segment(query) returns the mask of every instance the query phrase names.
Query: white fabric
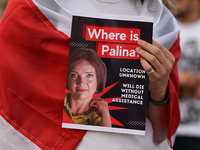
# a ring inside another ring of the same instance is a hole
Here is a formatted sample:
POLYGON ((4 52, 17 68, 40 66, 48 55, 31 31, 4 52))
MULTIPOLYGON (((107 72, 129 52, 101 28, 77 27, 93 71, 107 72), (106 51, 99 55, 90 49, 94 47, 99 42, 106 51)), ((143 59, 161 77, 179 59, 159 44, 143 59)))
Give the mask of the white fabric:
POLYGON ((131 149, 140 150, 147 150, 145 149, 152 150, 161 150, 161 148, 160 147, 155 145, 153 141, 153 136, 152 138, 153 132, 150 121, 147 119, 146 131, 146 135, 144 136, 140 135, 132 135, 122 134, 110 133, 96 132, 92 131, 88 131, 78 146, 76 150, 105 150, 103 149, 110 150, 123 150, 121 149, 128 150, 133 150, 131 149))
POLYGON ((93 6, 97 7, 100 12, 105 13, 110 13, 112 12, 114 14, 133 15, 137 15, 137 17, 140 13, 142 6, 141 2, 137 0, 138 1, 126 0, 110 0, 110 2, 109 2, 105 0, 89 0, 95 5, 93 6))
MULTIPOLYGON (((154 27, 153 38, 164 46, 169 49, 177 38, 178 32, 178 26, 169 12, 162 4, 161 0, 152 0, 150 4, 150 0, 145 0, 142 6, 138 1, 124 0, 108 0, 110 1, 102 0, 98 0, 98 2, 94 0, 32 0, 44 14, 54 25, 57 29, 61 31, 70 36, 71 22, 72 15, 71 15, 73 11, 84 11, 94 13, 104 13, 125 14, 134 15, 149 16, 154 17, 154 27), (101 2, 106 3, 116 3, 115 7, 121 7, 121 9, 117 9, 115 8, 111 9, 103 10, 103 5, 97 5, 101 2), (130 11, 125 12, 126 9, 130 11), (136 1, 136 7, 134 6, 136 1), (122 5, 121 3, 126 3, 122 5)), ((100 149, 113 150, 113 149, 118 150, 124 149, 129 150, 129 149, 142 150, 164 150, 170 147, 166 147, 162 148, 159 146, 153 143, 153 132, 150 121, 147 118, 146 135, 144 136, 132 135, 108 133, 88 131, 79 145, 78 144, 77 150, 96 150, 100 149)), ((5 135, 5 138, 0 137, 0 145, 1 145, 0 149, 6 149, 3 145, 9 146, 13 146, 14 141, 20 144, 13 148, 6 147, 8 149, 12 149, 19 150, 28 149, 32 150, 39 149, 38 147, 34 145, 31 148, 31 143, 17 131, 12 128, 8 126, 10 132, 0 135, 5 135), (14 140, 13 142, 8 136, 14 136, 14 140), (10 141, 6 141, 6 139, 10 139, 10 141)), ((7 123, 1 118, 0 120, 3 126, 7 123)), ((1 132, 8 129, 1 128, 1 132)))
POLYGON ((0 116, 0 150, 41 150, 41 149, 27 138, 22 134, 14 128, 4 120, 4 118, 0 116))
MULTIPOLYGON (((199 74, 200 76, 200 20, 195 21, 197 22, 189 23, 179 23, 181 28, 180 33, 180 44, 182 52, 182 55, 178 64, 179 72, 182 72, 186 70, 190 70, 199 74)), ((184 98, 180 99, 181 122, 179 126, 177 131, 177 135, 182 136, 196 137, 200 138, 200 97, 190 97, 188 98, 184 98)), ((197 91, 200 92, 200 89, 197 91)))
MULTIPOLYGON (((178 24, 176 23, 175 19, 168 10, 164 7, 163 6, 161 0, 144 0, 144 2, 142 6, 140 6, 140 3, 136 0, 132 0, 133 1, 131 2, 127 2, 125 3, 130 3, 132 4, 136 2, 136 5, 137 9, 142 9, 140 10, 134 11, 129 15, 136 15, 140 12, 139 16, 147 16, 154 17, 154 24, 153 39, 160 43, 168 49, 169 49, 177 38, 177 37, 179 30, 178 24)), ((92 1, 95 1, 93 0, 41 0, 33 0, 33 1, 38 7, 53 24, 59 30, 70 36, 72 15, 73 11, 97 13, 103 13, 95 6, 99 6, 97 5, 93 5, 92 1)), ((115 9, 115 11, 114 11, 110 9, 110 14, 116 14, 120 13, 121 9, 115 9)), ((134 5, 121 5, 122 9, 122 10, 126 10, 127 9, 122 7, 124 6, 129 6, 129 11, 131 8, 135 9, 134 5)), ((122 0, 114 0, 117 2, 121 3, 122 0)), ((131 0, 123 0, 126 1, 131 1, 131 0)), ((124 11, 122 11, 121 14, 123 13, 124 11)), ((115 1, 113 0, 112 0, 109 1, 115 1)), ((119 7, 118 4, 117 7, 119 7)))

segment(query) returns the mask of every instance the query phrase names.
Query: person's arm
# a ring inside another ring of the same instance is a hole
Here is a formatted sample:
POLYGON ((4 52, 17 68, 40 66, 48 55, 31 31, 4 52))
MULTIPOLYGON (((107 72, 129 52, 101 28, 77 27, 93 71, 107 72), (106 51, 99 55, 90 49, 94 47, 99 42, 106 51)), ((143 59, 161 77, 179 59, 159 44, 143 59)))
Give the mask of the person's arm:
POLYGON ((102 99, 98 97, 97 97, 93 99, 90 104, 90 107, 93 107, 94 109, 101 118, 101 124, 99 125, 106 127, 111 127, 111 120, 109 111, 107 102, 102 99), (97 108, 92 105, 96 104, 97 106, 97 108))
POLYGON ((193 97, 195 95, 196 89, 200 82, 200 80, 198 74, 192 71, 188 70, 186 71, 185 71, 181 73, 179 73, 179 77, 180 91, 180 96, 183 97, 193 97))
MULTIPOLYGON (((171 71, 175 62, 175 58, 174 57, 168 50, 158 43, 154 41, 153 40, 153 44, 150 44, 142 40, 138 40, 138 45, 142 48, 137 48, 137 53, 142 57, 141 62, 141 63, 143 67, 147 73, 152 71, 153 70, 155 71, 149 75, 149 86, 150 98, 155 101, 157 102, 161 102, 164 100, 168 93, 168 82, 170 74, 171 71)), ((154 133, 154 138, 155 142, 160 143, 165 139, 167 138, 168 125, 169 121, 169 114, 170 116, 169 109, 169 105, 159 106, 157 106, 149 102, 148 111, 148 117, 151 121, 154 133)))

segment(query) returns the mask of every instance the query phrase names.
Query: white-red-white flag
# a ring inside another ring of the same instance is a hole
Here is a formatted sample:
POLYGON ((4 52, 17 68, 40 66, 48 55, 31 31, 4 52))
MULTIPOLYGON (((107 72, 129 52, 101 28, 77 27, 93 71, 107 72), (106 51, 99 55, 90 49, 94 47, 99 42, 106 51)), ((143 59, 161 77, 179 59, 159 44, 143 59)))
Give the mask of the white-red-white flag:
MULTIPOLYGON (((56 14, 52 15, 42 12, 32 0, 10 0, 1 21, 0 28, 0 149, 26 149, 40 149, 47 150, 51 149, 64 150, 64 149, 71 150, 75 149, 83 137, 86 132, 82 130, 62 129, 61 127, 64 96, 67 71, 67 67, 70 37, 67 35, 68 30, 62 32, 57 28, 61 28, 64 26, 57 25, 54 21, 56 14)), ((170 118, 168 134, 168 139, 171 140, 171 136, 175 134, 178 125, 180 120, 178 101, 179 85, 177 79, 178 74, 177 69, 177 64, 175 64, 170 76, 169 84, 170 100, 170 118)), ((163 43, 163 45, 170 45, 169 49, 178 61, 180 54, 178 31, 171 33, 166 36, 159 35, 157 31, 162 28, 158 24, 155 28, 155 39, 162 44, 163 39, 169 39, 168 41, 163 43)), ((60 22, 71 21, 61 17, 62 18, 57 18, 60 22)), ((48 7, 51 8, 50 4, 48 7)))

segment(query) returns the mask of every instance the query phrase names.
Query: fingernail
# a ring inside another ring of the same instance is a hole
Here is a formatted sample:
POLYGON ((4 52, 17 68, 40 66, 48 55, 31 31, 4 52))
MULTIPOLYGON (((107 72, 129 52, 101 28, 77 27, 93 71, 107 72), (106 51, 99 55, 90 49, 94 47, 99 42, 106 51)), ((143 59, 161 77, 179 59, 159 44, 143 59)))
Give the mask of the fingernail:
POLYGON ((143 41, 140 39, 136 42, 139 44, 143 41))
POLYGON ((136 50, 136 51, 140 51, 141 49, 141 47, 137 47, 136 50))

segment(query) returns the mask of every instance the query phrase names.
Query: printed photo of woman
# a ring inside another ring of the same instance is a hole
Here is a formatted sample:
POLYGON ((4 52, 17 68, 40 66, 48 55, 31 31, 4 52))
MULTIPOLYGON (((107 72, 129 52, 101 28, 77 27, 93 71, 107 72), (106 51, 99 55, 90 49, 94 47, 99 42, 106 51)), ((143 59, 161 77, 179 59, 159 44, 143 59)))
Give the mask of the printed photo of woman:
POLYGON ((64 107, 64 111, 76 124, 100 126, 111 127, 111 122, 110 115, 107 102, 102 99, 98 97, 93 98, 93 93, 98 94, 104 91, 106 81, 107 71, 106 67, 104 63, 95 51, 95 50, 87 48, 87 49, 80 48, 73 51, 69 56, 68 68, 67 79, 67 84, 66 88, 71 92, 66 94, 65 98, 64 107), (92 105, 98 106, 96 107, 92 105))

